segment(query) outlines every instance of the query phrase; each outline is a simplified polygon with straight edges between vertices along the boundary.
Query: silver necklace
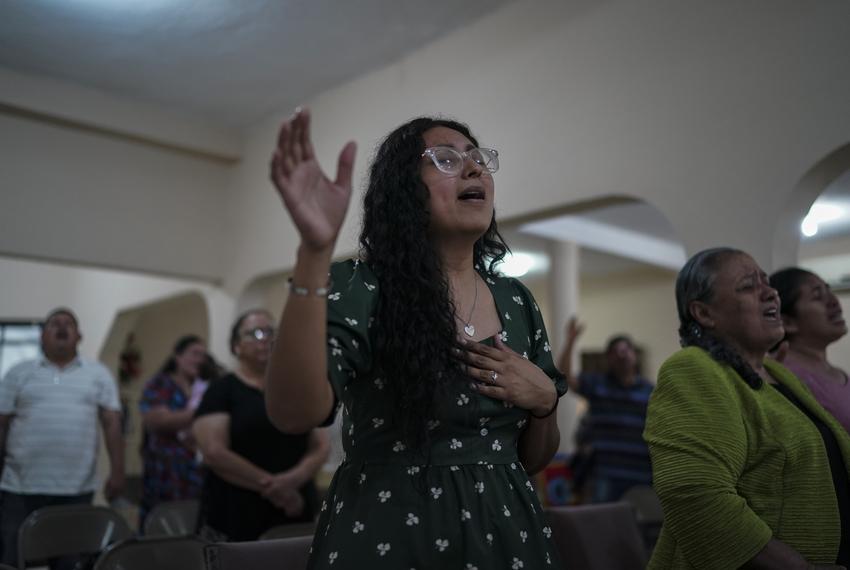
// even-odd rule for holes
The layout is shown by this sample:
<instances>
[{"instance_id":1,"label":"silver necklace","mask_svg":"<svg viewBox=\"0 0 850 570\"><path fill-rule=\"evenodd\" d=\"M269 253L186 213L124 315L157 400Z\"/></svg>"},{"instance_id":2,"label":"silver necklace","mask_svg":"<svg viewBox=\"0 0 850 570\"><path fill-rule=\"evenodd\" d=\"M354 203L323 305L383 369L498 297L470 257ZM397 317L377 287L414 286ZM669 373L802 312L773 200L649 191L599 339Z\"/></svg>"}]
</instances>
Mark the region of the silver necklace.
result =
<instances>
[{"instance_id":1,"label":"silver necklace","mask_svg":"<svg viewBox=\"0 0 850 570\"><path fill-rule=\"evenodd\" d=\"M469 337L474 337L475 333L475 328L471 321L476 307L478 294L478 288L477 286L478 280L476 276L474 279L475 290L474 288L474 298L472 308L470 312L469 318L465 321L461 318L456 316L464 325L463 329L465 334Z\"/></svg>"}]
</instances>

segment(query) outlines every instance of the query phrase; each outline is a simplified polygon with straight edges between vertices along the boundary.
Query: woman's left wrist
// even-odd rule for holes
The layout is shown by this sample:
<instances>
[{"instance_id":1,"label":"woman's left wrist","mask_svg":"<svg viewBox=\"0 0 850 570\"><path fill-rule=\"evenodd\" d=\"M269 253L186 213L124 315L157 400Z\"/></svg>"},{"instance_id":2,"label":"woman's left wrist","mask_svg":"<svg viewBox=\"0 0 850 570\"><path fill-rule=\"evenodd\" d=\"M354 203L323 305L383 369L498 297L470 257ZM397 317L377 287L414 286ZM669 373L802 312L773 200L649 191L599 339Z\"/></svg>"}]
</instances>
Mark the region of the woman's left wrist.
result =
<instances>
[{"instance_id":1,"label":"woman's left wrist","mask_svg":"<svg viewBox=\"0 0 850 570\"><path fill-rule=\"evenodd\" d=\"M550 416L555 410L558 404L559 398L556 390L553 390L551 393L547 394L547 399L538 407L531 409L530 412L533 417L539 419L544 419Z\"/></svg>"}]
</instances>

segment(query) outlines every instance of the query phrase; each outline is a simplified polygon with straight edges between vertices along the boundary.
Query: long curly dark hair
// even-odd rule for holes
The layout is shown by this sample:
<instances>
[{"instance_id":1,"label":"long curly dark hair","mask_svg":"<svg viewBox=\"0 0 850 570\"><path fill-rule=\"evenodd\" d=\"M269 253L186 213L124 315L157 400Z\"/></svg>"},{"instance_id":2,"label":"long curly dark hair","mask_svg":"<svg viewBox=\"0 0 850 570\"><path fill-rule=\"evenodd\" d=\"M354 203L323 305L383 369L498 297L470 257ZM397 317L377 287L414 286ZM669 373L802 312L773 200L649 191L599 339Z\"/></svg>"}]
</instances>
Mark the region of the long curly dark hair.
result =
<instances>
[{"instance_id":1,"label":"long curly dark hair","mask_svg":"<svg viewBox=\"0 0 850 570\"><path fill-rule=\"evenodd\" d=\"M715 361L728 365L735 370L750 387L756 389L762 386L763 382L761 378L736 350L704 328L694 319L690 312L690 304L694 301L711 302L714 294L714 283L717 273L725 259L732 255L745 253L735 248L720 247L703 250L691 257L679 273L676 282L676 295L677 309L680 323L679 332L681 347L696 346L706 350Z\"/></svg>"},{"instance_id":2,"label":"long curly dark hair","mask_svg":"<svg viewBox=\"0 0 850 570\"><path fill-rule=\"evenodd\" d=\"M460 361L455 357L456 342L455 307L451 298L448 281L433 243L429 238L429 191L420 176L421 156L425 149L423 134L434 127L446 127L462 134L478 147L477 142L466 125L449 120L421 116L393 130L380 144L371 166L369 182L364 198L363 218L360 239L361 257L376 275L380 285L373 336L376 373L386 380L389 393L394 403L392 418L412 451L423 452L429 443L427 422L434 418L436 400L447 395L447 388L464 375ZM504 258L508 248L498 231L494 213L489 228L474 244L474 264L478 270L493 275L495 265Z\"/></svg>"}]
</instances>

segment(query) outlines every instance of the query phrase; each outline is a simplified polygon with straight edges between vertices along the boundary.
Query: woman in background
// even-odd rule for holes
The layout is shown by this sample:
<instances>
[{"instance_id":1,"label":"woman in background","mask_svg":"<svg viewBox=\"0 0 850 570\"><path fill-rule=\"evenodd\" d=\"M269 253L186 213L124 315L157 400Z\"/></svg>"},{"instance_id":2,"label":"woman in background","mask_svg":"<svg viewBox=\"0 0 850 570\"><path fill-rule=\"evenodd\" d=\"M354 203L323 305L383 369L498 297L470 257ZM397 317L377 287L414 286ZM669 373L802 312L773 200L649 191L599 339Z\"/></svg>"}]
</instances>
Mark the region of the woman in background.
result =
<instances>
[{"instance_id":1,"label":"woman in background","mask_svg":"<svg viewBox=\"0 0 850 570\"><path fill-rule=\"evenodd\" d=\"M714 248L697 253L686 263L676 280L676 296L682 349L663 364L649 405L645 435L652 461L654 485L663 506L664 524L649 569L726 569L738 568L802 570L845 567L850 561L850 486L847 469L850 464L850 436L792 373L765 355L784 335L777 292L769 284L766 275L749 255L733 248Z\"/></svg>"},{"instance_id":2,"label":"woman in background","mask_svg":"<svg viewBox=\"0 0 850 570\"><path fill-rule=\"evenodd\" d=\"M187 335L177 341L171 355L158 372L144 387L140 404L143 425L145 430L141 451L143 462L143 491L140 509L140 519L139 530L143 531L145 518L152 508L160 502L187 499L197 499L200 495L202 478L196 456L194 443L188 431L207 382L199 378L201 368L208 358L205 343L199 336Z\"/></svg>"},{"instance_id":3,"label":"woman in background","mask_svg":"<svg viewBox=\"0 0 850 570\"><path fill-rule=\"evenodd\" d=\"M827 347L842 338L848 331L840 303L829 287L818 275L802 269L793 267L781 270L773 274L770 279L771 286L777 290L780 296L782 317L788 349L782 363L807 384L817 400L846 428L850 432L850 388L846 372L832 365L827 359Z\"/></svg>"},{"instance_id":4,"label":"woman in background","mask_svg":"<svg viewBox=\"0 0 850 570\"><path fill-rule=\"evenodd\" d=\"M329 451L329 440L325 430L317 429L294 435L286 435L275 428L267 417L265 407L265 375L274 331L271 316L264 310L252 310L239 317L231 330L230 347L238 362L235 371L224 376L211 385L197 411L193 428L207 471L201 503L201 535L213 540L245 541L254 540L271 527L296 522L312 522L317 510L318 494L313 478L325 462Z\"/></svg>"}]
</instances>

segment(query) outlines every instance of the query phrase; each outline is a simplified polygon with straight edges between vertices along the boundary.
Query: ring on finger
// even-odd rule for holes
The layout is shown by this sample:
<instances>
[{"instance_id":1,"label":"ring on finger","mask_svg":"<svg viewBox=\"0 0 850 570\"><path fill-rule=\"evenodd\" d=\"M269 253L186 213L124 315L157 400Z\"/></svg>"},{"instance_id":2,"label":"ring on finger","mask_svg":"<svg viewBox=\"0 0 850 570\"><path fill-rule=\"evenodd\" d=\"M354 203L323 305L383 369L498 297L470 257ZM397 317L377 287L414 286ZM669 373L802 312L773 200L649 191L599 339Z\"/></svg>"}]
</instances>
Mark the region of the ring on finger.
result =
<instances>
[{"instance_id":1,"label":"ring on finger","mask_svg":"<svg viewBox=\"0 0 850 570\"><path fill-rule=\"evenodd\" d=\"M490 376L491 383L495 384L498 378L498 373L495 371L491 371Z\"/></svg>"}]
</instances>

